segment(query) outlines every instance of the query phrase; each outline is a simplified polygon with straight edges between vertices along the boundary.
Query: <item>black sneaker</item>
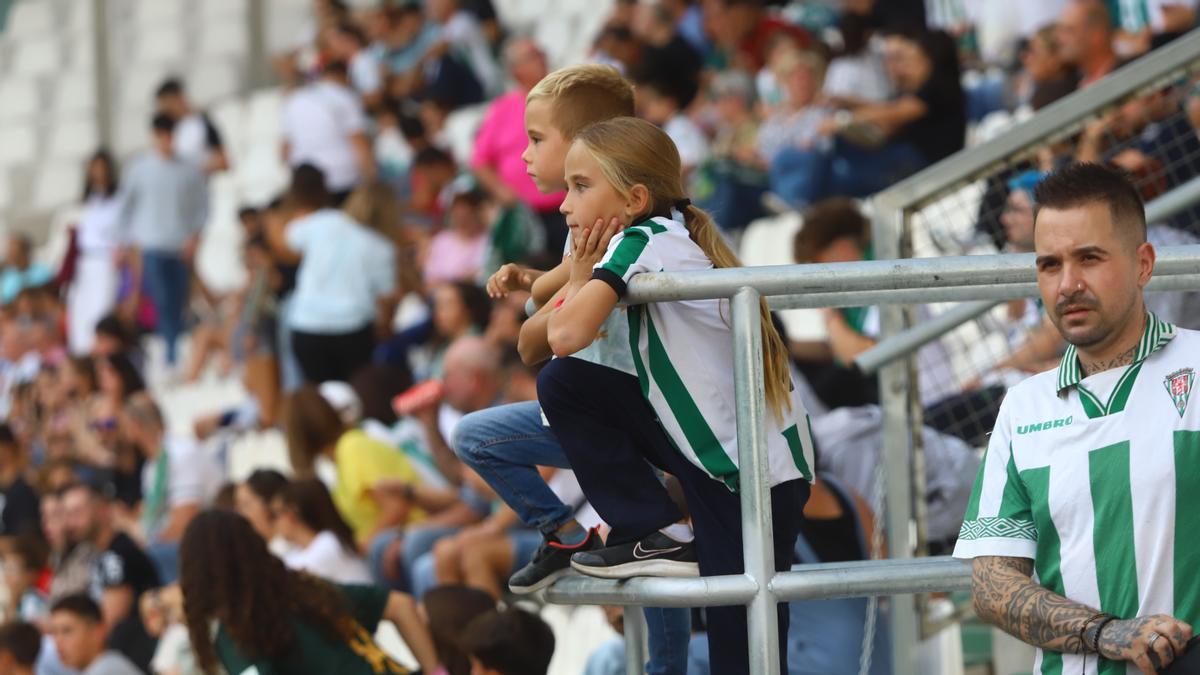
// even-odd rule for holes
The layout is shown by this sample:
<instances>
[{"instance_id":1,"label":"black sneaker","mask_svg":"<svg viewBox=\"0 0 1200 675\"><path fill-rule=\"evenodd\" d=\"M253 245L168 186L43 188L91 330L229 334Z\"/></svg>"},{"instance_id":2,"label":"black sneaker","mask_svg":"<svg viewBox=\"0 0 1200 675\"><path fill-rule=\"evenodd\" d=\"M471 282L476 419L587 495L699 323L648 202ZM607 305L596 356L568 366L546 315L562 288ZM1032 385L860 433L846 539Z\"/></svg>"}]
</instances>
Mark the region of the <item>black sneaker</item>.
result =
<instances>
[{"instance_id":1,"label":"black sneaker","mask_svg":"<svg viewBox=\"0 0 1200 675\"><path fill-rule=\"evenodd\" d=\"M699 577L698 563L693 542L678 542L662 532L655 532L639 541L574 554L571 558L571 568L589 576L611 579L622 579L638 576L681 577Z\"/></svg>"},{"instance_id":2,"label":"black sneaker","mask_svg":"<svg viewBox=\"0 0 1200 675\"><path fill-rule=\"evenodd\" d=\"M512 575L509 581L509 590L515 594L526 594L533 593L550 585L570 571L571 558L573 554L602 548L603 543L595 528L589 530L584 541L575 545L564 545L551 535L546 535L529 563Z\"/></svg>"}]
</instances>

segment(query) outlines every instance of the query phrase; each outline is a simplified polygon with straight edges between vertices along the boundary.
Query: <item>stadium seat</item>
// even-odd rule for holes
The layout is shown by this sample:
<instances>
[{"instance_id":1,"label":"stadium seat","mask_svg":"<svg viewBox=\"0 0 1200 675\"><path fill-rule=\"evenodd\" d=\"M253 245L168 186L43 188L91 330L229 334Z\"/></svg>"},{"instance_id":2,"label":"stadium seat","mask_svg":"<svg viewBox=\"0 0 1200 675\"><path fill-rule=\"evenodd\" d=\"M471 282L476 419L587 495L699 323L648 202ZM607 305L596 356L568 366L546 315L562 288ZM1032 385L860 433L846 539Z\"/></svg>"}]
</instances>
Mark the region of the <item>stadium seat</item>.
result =
<instances>
[{"instance_id":1,"label":"stadium seat","mask_svg":"<svg viewBox=\"0 0 1200 675\"><path fill-rule=\"evenodd\" d=\"M797 232L802 228L803 220L799 213L792 212L753 221L746 229L741 239L739 256L746 266L784 265L793 263L793 240ZM827 335L819 310L811 309L801 309L778 312L790 339L823 340Z\"/></svg>"},{"instance_id":2,"label":"stadium seat","mask_svg":"<svg viewBox=\"0 0 1200 675\"><path fill-rule=\"evenodd\" d=\"M69 115L78 116L85 113L94 115L96 107L95 78L91 73L74 71L65 73L54 81L53 86L54 92L51 98L52 104L50 108L55 115Z\"/></svg>"},{"instance_id":3,"label":"stadium seat","mask_svg":"<svg viewBox=\"0 0 1200 675\"><path fill-rule=\"evenodd\" d=\"M80 186L80 166L76 161L56 162L44 165L36 172L34 177L33 208L47 210L66 205L78 199Z\"/></svg>"},{"instance_id":4,"label":"stadium seat","mask_svg":"<svg viewBox=\"0 0 1200 675\"><path fill-rule=\"evenodd\" d=\"M8 208L11 200L11 191L8 172L0 167L0 210Z\"/></svg>"},{"instance_id":5,"label":"stadium seat","mask_svg":"<svg viewBox=\"0 0 1200 675\"><path fill-rule=\"evenodd\" d=\"M447 117L443 133L450 146L451 153L460 166L466 166L469 161L477 132L487 108L487 103L456 110Z\"/></svg>"},{"instance_id":6,"label":"stadium seat","mask_svg":"<svg viewBox=\"0 0 1200 675\"><path fill-rule=\"evenodd\" d=\"M179 71L166 64L145 64L136 68L132 68L115 83L119 91L117 100L119 107L119 116L125 116L128 109L143 109L152 103L155 91L162 81L169 76L177 75Z\"/></svg>"},{"instance_id":7,"label":"stadium seat","mask_svg":"<svg viewBox=\"0 0 1200 675\"><path fill-rule=\"evenodd\" d=\"M134 64L164 63L177 62L185 57L185 38L181 21L178 26L166 25L155 26L152 30L139 31L136 40L132 58Z\"/></svg>"},{"instance_id":8,"label":"stadium seat","mask_svg":"<svg viewBox=\"0 0 1200 675\"><path fill-rule=\"evenodd\" d=\"M22 41L14 45L15 54L12 69L16 74L25 75L44 75L52 73L60 68L63 63L63 45L61 41L52 37L47 37L41 39Z\"/></svg>"},{"instance_id":9,"label":"stadium seat","mask_svg":"<svg viewBox=\"0 0 1200 675\"><path fill-rule=\"evenodd\" d=\"M0 77L0 120L10 120L23 119L35 116L40 108L40 99L36 79L18 79L11 76Z\"/></svg>"},{"instance_id":10,"label":"stadium seat","mask_svg":"<svg viewBox=\"0 0 1200 675\"><path fill-rule=\"evenodd\" d=\"M147 146L150 132L151 109L148 102L139 108L128 108L114 120L113 149L119 159L125 160Z\"/></svg>"},{"instance_id":11,"label":"stadium seat","mask_svg":"<svg viewBox=\"0 0 1200 675\"><path fill-rule=\"evenodd\" d=\"M138 29L145 29L149 28L160 29L165 25L180 24L183 18L186 3L179 0L133 0L133 10L134 22ZM152 31L146 30L138 30L141 35Z\"/></svg>"},{"instance_id":12,"label":"stadium seat","mask_svg":"<svg viewBox=\"0 0 1200 675\"><path fill-rule=\"evenodd\" d=\"M204 18L210 20L214 17L223 17L233 19L239 17L245 18L247 10L247 0L206 0L202 3L197 3L195 9L199 10Z\"/></svg>"},{"instance_id":13,"label":"stadium seat","mask_svg":"<svg viewBox=\"0 0 1200 675\"><path fill-rule=\"evenodd\" d=\"M239 56L246 53L248 46L248 37L244 16L232 15L230 16L216 16L203 19L203 28L200 35L198 55L203 59L214 57Z\"/></svg>"},{"instance_id":14,"label":"stadium seat","mask_svg":"<svg viewBox=\"0 0 1200 675\"><path fill-rule=\"evenodd\" d=\"M0 167L7 167L20 163L32 161L36 156L36 137L35 130L32 124L23 124L9 123L0 126L0 150Z\"/></svg>"},{"instance_id":15,"label":"stadium seat","mask_svg":"<svg viewBox=\"0 0 1200 675\"><path fill-rule=\"evenodd\" d=\"M95 120L89 116L70 119L59 119L54 122L51 131L48 152L49 158L57 160L80 160L96 149L99 143Z\"/></svg>"},{"instance_id":16,"label":"stadium seat","mask_svg":"<svg viewBox=\"0 0 1200 675\"><path fill-rule=\"evenodd\" d=\"M231 162L235 162L244 154L246 141L245 134L246 106L242 99L230 99L209 107L208 112L211 120L221 135L228 156Z\"/></svg>"},{"instance_id":17,"label":"stadium seat","mask_svg":"<svg viewBox=\"0 0 1200 675\"><path fill-rule=\"evenodd\" d=\"M45 34L51 32L55 26L56 20L52 5L47 2L37 2L26 1L15 3L8 19L8 30L14 35L26 35Z\"/></svg>"},{"instance_id":18,"label":"stadium seat","mask_svg":"<svg viewBox=\"0 0 1200 675\"><path fill-rule=\"evenodd\" d=\"M190 98L198 106L208 106L223 98L234 95L241 88L242 73L233 61L222 59L210 59L201 63L185 74Z\"/></svg>"}]
</instances>

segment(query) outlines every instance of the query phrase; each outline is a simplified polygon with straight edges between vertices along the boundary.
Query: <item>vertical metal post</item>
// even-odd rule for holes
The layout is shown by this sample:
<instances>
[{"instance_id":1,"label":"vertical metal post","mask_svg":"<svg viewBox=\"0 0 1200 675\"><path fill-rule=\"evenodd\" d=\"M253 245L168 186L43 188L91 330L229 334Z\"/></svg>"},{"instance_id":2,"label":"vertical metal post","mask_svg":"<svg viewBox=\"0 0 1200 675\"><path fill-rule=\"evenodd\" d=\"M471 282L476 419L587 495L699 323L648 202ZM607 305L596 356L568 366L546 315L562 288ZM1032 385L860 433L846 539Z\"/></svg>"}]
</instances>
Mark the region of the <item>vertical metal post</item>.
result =
<instances>
[{"instance_id":1,"label":"vertical metal post","mask_svg":"<svg viewBox=\"0 0 1200 675\"><path fill-rule=\"evenodd\" d=\"M912 501L910 456L911 432L909 425L909 376L907 359L886 365L879 373L880 403L883 414L883 461L885 469L886 507L886 525L889 551L892 558L912 558ZM919 628L913 596L903 595L890 598L893 657L893 671L895 675L916 675ZM873 222L873 245L878 259L896 259L902 256L902 239L904 235L905 215L901 209L880 206ZM902 306L896 305L881 305L880 310L880 340L899 334L906 328Z\"/></svg>"},{"instance_id":2,"label":"vertical metal post","mask_svg":"<svg viewBox=\"0 0 1200 675\"><path fill-rule=\"evenodd\" d=\"M246 0L247 52L248 79L247 83L249 90L256 90L267 86L269 82L268 43L267 0Z\"/></svg>"},{"instance_id":3,"label":"vertical metal post","mask_svg":"<svg viewBox=\"0 0 1200 675\"><path fill-rule=\"evenodd\" d=\"M641 674L645 672L645 665L647 661L646 652L647 626L642 608L638 606L626 606L623 611L624 636L626 649L625 671L627 675Z\"/></svg>"},{"instance_id":4,"label":"vertical metal post","mask_svg":"<svg viewBox=\"0 0 1200 675\"><path fill-rule=\"evenodd\" d=\"M97 135L101 146L112 149L114 141L110 41L110 17L108 0L91 0L93 34L93 49Z\"/></svg>"},{"instance_id":5,"label":"vertical metal post","mask_svg":"<svg viewBox=\"0 0 1200 675\"><path fill-rule=\"evenodd\" d=\"M758 675L779 675L779 639L776 600L768 588L775 571L771 502L768 481L767 441L765 419L767 409L764 386L763 351L760 315L760 295L753 288L742 288L732 297L732 315L735 369L735 387L742 531L745 573L757 582L758 589L747 610L748 622L749 672Z\"/></svg>"}]
</instances>

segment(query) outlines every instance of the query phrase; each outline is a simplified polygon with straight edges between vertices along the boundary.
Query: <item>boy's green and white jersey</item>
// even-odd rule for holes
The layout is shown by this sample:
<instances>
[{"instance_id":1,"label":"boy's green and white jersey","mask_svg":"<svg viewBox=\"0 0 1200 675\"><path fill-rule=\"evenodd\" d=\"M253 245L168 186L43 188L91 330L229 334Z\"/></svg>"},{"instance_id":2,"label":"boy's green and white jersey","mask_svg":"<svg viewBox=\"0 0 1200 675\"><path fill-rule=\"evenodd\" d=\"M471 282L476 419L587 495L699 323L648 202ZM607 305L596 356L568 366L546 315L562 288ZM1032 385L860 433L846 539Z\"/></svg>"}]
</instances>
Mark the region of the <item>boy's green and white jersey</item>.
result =
<instances>
[{"instance_id":1,"label":"boy's green and white jersey","mask_svg":"<svg viewBox=\"0 0 1200 675\"><path fill-rule=\"evenodd\" d=\"M738 473L736 411L730 303L726 300L707 300L662 302L630 306L626 309L633 362L644 394L673 443L686 458L709 475L736 490ZM625 295L626 285L633 276L644 272L705 270L714 267L701 248L692 241L684 224L661 216L628 228L613 238L603 260L596 266L593 278L608 282L621 298ZM779 421L768 411L766 416L770 485L800 478L811 480L814 463L810 428L804 407L793 394L791 410Z\"/></svg>"},{"instance_id":2,"label":"boy's green and white jersey","mask_svg":"<svg viewBox=\"0 0 1200 675\"><path fill-rule=\"evenodd\" d=\"M1190 402L1200 364L1200 333L1179 329L1149 314L1132 364L1083 378L1075 347L1068 348L1058 369L1033 376L1010 390L1003 404L966 513L954 555L960 558L999 556L1033 558L1037 583L1073 600L1124 618L1163 613L1193 624L1200 619L1200 402ZM1036 673L1138 673L1136 666L1099 660L1095 657L1038 650Z\"/></svg>"}]
</instances>

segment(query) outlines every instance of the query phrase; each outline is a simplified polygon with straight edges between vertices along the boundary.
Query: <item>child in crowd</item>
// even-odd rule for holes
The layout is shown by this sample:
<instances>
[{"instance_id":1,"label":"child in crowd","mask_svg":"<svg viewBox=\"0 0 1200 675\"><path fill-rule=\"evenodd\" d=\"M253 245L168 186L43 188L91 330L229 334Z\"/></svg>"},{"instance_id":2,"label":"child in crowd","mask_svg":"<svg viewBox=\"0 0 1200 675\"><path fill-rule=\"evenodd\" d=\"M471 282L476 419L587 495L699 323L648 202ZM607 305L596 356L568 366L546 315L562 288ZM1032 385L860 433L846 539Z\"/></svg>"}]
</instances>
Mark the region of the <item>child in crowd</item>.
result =
<instances>
[{"instance_id":1,"label":"child in crowd","mask_svg":"<svg viewBox=\"0 0 1200 675\"><path fill-rule=\"evenodd\" d=\"M14 621L0 626L0 672L10 675L33 675L35 663L37 663L42 641L41 634L36 626L26 622Z\"/></svg>"},{"instance_id":2,"label":"child in crowd","mask_svg":"<svg viewBox=\"0 0 1200 675\"><path fill-rule=\"evenodd\" d=\"M502 611L493 610L476 618L467 627L463 645L470 656L473 675L546 675L556 645L554 635L549 626L537 615L515 608L510 608Z\"/></svg>"},{"instance_id":3,"label":"child in crowd","mask_svg":"<svg viewBox=\"0 0 1200 675\"><path fill-rule=\"evenodd\" d=\"M666 134L646 121L622 118L595 124L578 135L564 162L570 190L562 208L573 233L571 281L558 293L548 313L548 342L556 357L539 374L538 391L542 408L593 506L613 529L604 548L589 547L572 555L571 566L582 573L607 578L624 578L644 574L705 576L743 573L739 467L730 308L728 300L664 301L625 309L639 380L596 380L601 367L569 356L590 345L625 294L628 282L642 272L705 270L741 266L708 216L684 197L678 153ZM792 393L787 349L760 301L767 433L767 470L770 481L776 570L788 570L814 463L806 411ZM739 606L708 609L709 630L720 638L709 643L712 672L744 673L748 659L745 609ZM656 475L654 465L678 478L687 499L696 537ZM780 634L787 634L787 608L779 606ZM788 657L781 644L780 661L785 672Z\"/></svg>"},{"instance_id":4,"label":"child in crowd","mask_svg":"<svg viewBox=\"0 0 1200 675\"><path fill-rule=\"evenodd\" d=\"M509 578L509 589L516 593L531 593L549 585L568 572L572 553L601 546L599 534L584 528L573 518L573 509L556 496L539 473L537 466L571 468L561 444L544 419L536 401L498 406L466 415L457 425L451 445L464 463L479 474L528 526L538 529L544 538L530 563ZM564 158L573 138L589 124L634 113L633 86L610 66L584 65L554 71L529 92L524 119L529 143L522 157L537 188L545 194L565 190ZM522 325L518 349L525 363L541 362L550 357L546 334L547 304L568 280L570 257L564 254L563 262L547 273L507 264L488 280L488 292L497 299L515 291L531 291L534 304L544 308ZM686 610L646 608L650 647L649 673L686 673L686 647L691 625ZM637 388L624 316L617 312L604 326L594 346L578 356L595 364L597 383L620 381ZM632 453L628 446L617 450ZM643 461L631 455L628 461Z\"/></svg>"}]
</instances>

